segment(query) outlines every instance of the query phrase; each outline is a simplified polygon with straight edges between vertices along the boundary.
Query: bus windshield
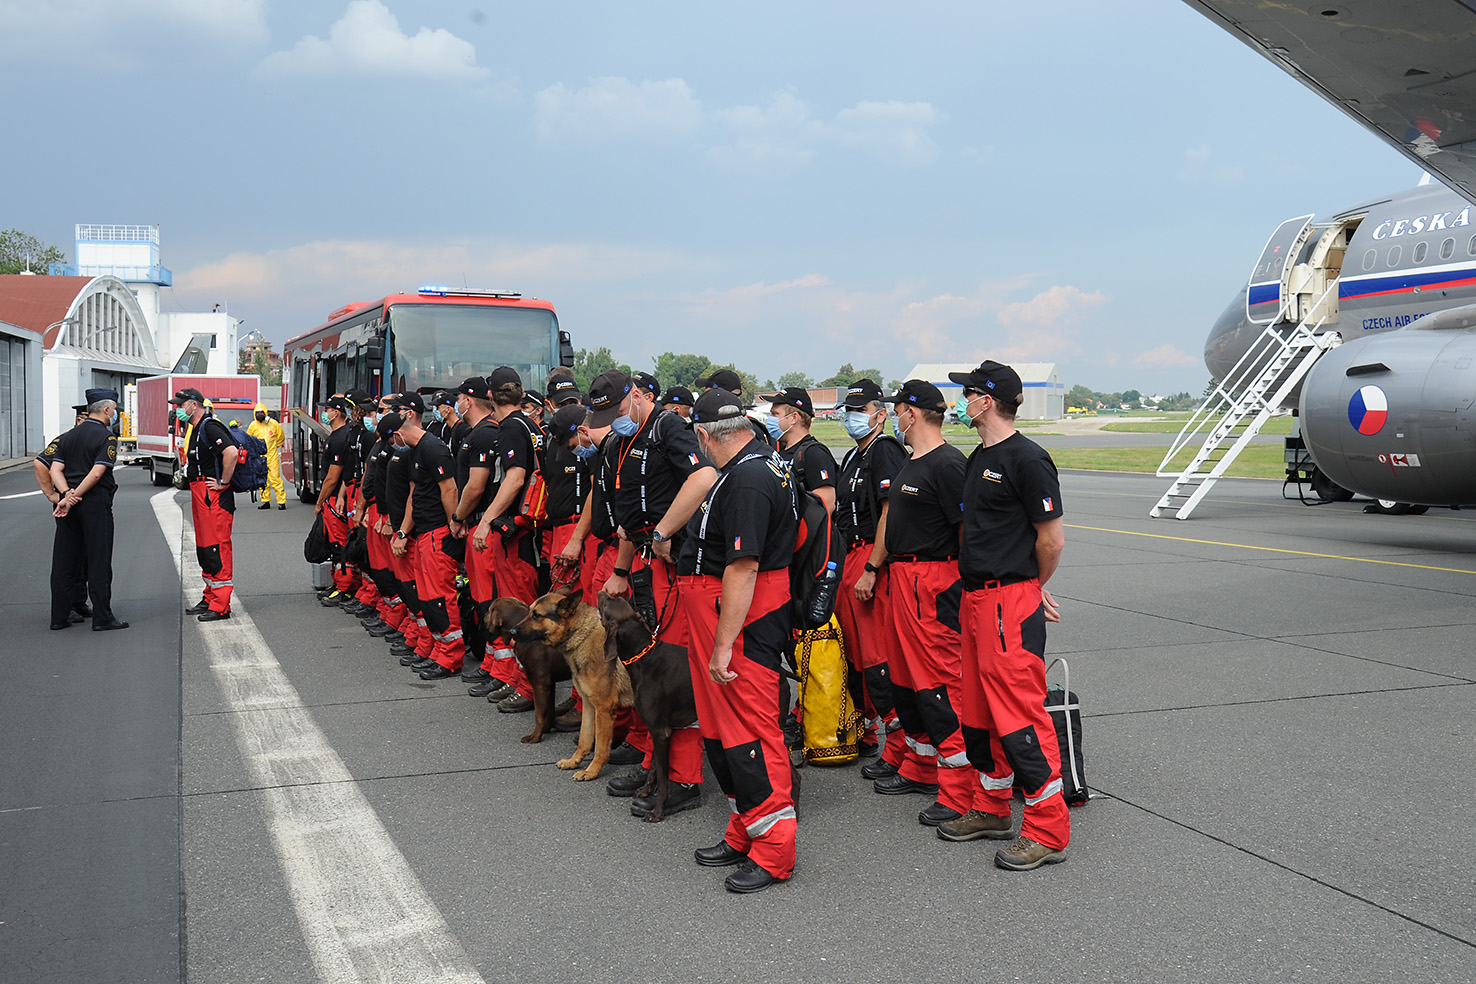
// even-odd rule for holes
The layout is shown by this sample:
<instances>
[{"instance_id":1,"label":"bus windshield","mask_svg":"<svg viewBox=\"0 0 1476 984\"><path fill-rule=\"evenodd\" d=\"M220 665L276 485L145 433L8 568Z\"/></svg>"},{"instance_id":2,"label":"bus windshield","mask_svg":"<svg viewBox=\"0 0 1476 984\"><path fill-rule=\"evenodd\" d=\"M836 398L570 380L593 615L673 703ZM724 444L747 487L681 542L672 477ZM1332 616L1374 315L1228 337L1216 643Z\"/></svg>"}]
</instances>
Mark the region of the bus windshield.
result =
<instances>
[{"instance_id":1,"label":"bus windshield","mask_svg":"<svg viewBox=\"0 0 1476 984\"><path fill-rule=\"evenodd\" d=\"M553 313L545 309L447 303L417 304L394 304L388 311L391 383L387 391L424 391L454 388L470 376L484 376L503 364L518 370L526 388L540 389L556 358L557 332Z\"/></svg>"}]
</instances>

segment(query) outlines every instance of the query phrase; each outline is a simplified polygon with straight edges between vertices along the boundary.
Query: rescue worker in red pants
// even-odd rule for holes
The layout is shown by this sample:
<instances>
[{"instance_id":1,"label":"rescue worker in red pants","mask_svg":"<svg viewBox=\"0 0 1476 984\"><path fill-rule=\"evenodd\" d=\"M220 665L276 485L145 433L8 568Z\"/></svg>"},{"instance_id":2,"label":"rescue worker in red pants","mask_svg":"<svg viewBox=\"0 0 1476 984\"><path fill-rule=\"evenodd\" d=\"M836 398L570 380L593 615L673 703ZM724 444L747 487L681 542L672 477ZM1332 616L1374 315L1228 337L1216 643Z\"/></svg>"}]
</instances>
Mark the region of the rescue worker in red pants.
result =
<instances>
[{"instance_id":1,"label":"rescue worker in red pants","mask_svg":"<svg viewBox=\"0 0 1476 984\"><path fill-rule=\"evenodd\" d=\"M320 471L324 474L314 511L323 517L325 529L330 543L341 550L346 542L349 529L349 514L339 503L346 483L357 475L358 459L349 422L353 409L352 403L342 395L331 396L320 412L320 421L331 430L323 454ZM326 607L336 607L349 600L357 586L353 571L341 560L337 560L333 568L333 590L319 602ZM352 502L347 502L348 509L352 509Z\"/></svg>"},{"instance_id":2,"label":"rescue worker in red pants","mask_svg":"<svg viewBox=\"0 0 1476 984\"><path fill-rule=\"evenodd\" d=\"M415 540L415 581L419 592L421 615L434 641L432 664L419 669L420 679L435 680L459 674L464 658L464 643L457 594L458 561L449 550L447 541L453 539L449 521L458 503L453 460L447 445L425 431L418 413L403 413L396 435L412 449L410 507L394 537L392 552L405 557L412 532Z\"/></svg>"},{"instance_id":3,"label":"rescue worker in red pants","mask_svg":"<svg viewBox=\"0 0 1476 984\"><path fill-rule=\"evenodd\" d=\"M963 494L959 566L964 588L960 619L963 639L964 735L970 760L981 775L983 806L940 828L940 835L953 840L1000 836L1010 831L1012 787L1020 787L1025 798L1019 838L995 855L996 867L1022 871L1065 860L1071 822L1062 793L1058 745L1052 720L1044 708L1046 622L1060 620L1055 601L1043 586L1057 569L1064 546L1063 511L1056 467L1047 452L1015 430L1015 415L1024 395L1020 377L1011 367L988 360L971 372L949 374L964 390L955 407L959 419L977 430L982 442L967 461Z\"/></svg>"},{"instance_id":4,"label":"rescue worker in red pants","mask_svg":"<svg viewBox=\"0 0 1476 984\"><path fill-rule=\"evenodd\" d=\"M537 565L539 560L538 531L517 524L525 492L537 476L541 479L544 436L541 426L522 413L523 389L520 376L512 367L501 366L487 376L487 388L497 426L497 446L494 472L498 478L496 489L470 539L471 550L490 556L498 596L511 597L530 605L540 595ZM533 710L530 685L508 639L489 640L489 653L482 666L512 689L487 695L498 704L498 712L520 712Z\"/></svg>"},{"instance_id":5,"label":"rescue worker in red pants","mask_svg":"<svg viewBox=\"0 0 1476 984\"><path fill-rule=\"evenodd\" d=\"M981 786L968 758L958 713L962 706L962 647L959 618L962 588L957 561L965 456L944 440L941 427L946 404L939 389L927 381L911 379L885 402L896 404L895 430L912 452L891 486L885 544L888 556L890 613L902 658L891 666L893 696L906 739L907 753L899 774L875 781L878 793L938 792L937 801L919 813L919 822L930 827L960 818L973 808Z\"/></svg>"},{"instance_id":6,"label":"rescue worker in red pants","mask_svg":"<svg viewBox=\"0 0 1476 984\"><path fill-rule=\"evenodd\" d=\"M882 758L861 768L862 778L875 780L898 774L906 748L891 694L890 666L897 657L897 645L887 605L887 573L884 567L888 498L894 478L907 457L903 445L882 431L887 415L879 386L865 377L852 384L847 392L843 425L856 444L841 463L833 517L843 541L848 547L836 609L848 658L862 682L857 704L865 709L867 730L875 734L869 749L863 735L862 755L871 754L881 745Z\"/></svg>"},{"instance_id":7,"label":"rescue worker in red pants","mask_svg":"<svg viewBox=\"0 0 1476 984\"><path fill-rule=\"evenodd\" d=\"M386 515L382 528L391 545L391 569L399 586L401 598L407 610L400 629L404 637L398 644L392 643L392 651L404 666L414 666L417 671L436 665L432 658L434 642L425 623L415 573L416 550L414 539L405 538L405 552L397 555L393 550L393 543L410 510L411 471L414 451L398 435L404 416L423 414L423 403L418 394L411 392L388 396L384 402L392 411L387 422L393 449L385 466L384 497L380 500Z\"/></svg>"},{"instance_id":8,"label":"rescue worker in red pants","mask_svg":"<svg viewBox=\"0 0 1476 984\"><path fill-rule=\"evenodd\" d=\"M493 413L485 377L475 376L463 381L454 393L456 413L466 428L455 454L459 500L451 522L452 535L465 541L470 531L476 528L497 491L496 471L498 440L498 423ZM466 549L463 545L468 590L477 616L474 624L466 626L466 660L463 665L463 680L469 683L468 695L482 697L501 690L507 683L491 672L496 657L486 633L484 621L492 601L498 596L493 559L489 552ZM477 664L468 671L472 659Z\"/></svg>"},{"instance_id":9,"label":"rescue worker in red pants","mask_svg":"<svg viewBox=\"0 0 1476 984\"><path fill-rule=\"evenodd\" d=\"M384 485L383 473L393 448L389 430L381 425L387 413L387 406L381 399L373 414L365 416L365 424L373 428L374 442L369 448L359 492L356 520L365 531L369 567L366 580L372 580L376 590L372 601L373 611L360 619L370 636L381 637L398 633L406 613L392 568L389 538L384 533L381 507Z\"/></svg>"},{"instance_id":10,"label":"rescue worker in red pants","mask_svg":"<svg viewBox=\"0 0 1476 984\"><path fill-rule=\"evenodd\" d=\"M371 451L376 441L375 427L376 419L375 406L368 393L355 389L344 396L353 406L350 422L351 437L350 441L353 457L353 475L345 480L345 498L348 503L348 524L351 531L362 523L367 502L365 494L364 479ZM367 629L371 626L382 627L377 612L380 596L377 582L371 570L353 566L352 571L357 582L353 596L340 605L341 610L360 619Z\"/></svg>"},{"instance_id":11,"label":"rescue worker in red pants","mask_svg":"<svg viewBox=\"0 0 1476 984\"><path fill-rule=\"evenodd\" d=\"M689 657L697 708L709 762L730 803L731 814L723 841L693 853L698 864L715 867L742 865L724 881L728 891L751 894L791 877L795 860L796 817L789 755L775 710L779 700L781 659L791 631L789 571L797 529L795 494L786 466L770 447L757 439L736 395L714 387L698 397L693 413L694 431L704 453L722 472L689 522L678 569L681 575L680 598L687 615L690 636Z\"/></svg>"},{"instance_id":12,"label":"rescue worker in red pants","mask_svg":"<svg viewBox=\"0 0 1476 984\"><path fill-rule=\"evenodd\" d=\"M702 455L695 435L681 418L655 406L654 379L643 385L621 371L609 371L596 378L590 387L591 428L609 426L613 433L602 447L602 464L612 481L611 502L619 539L615 562L602 590L614 596L628 596L664 642L688 646L686 616L676 601L674 551L686 525L717 478L716 470ZM664 810L667 815L696 807L701 803L701 735L689 727L673 733L669 758L673 787ZM642 769L612 777L606 791L615 796L632 796L644 784L652 750L648 732L637 714L627 741L643 753ZM630 810L634 816L644 817L654 803L648 798L635 797Z\"/></svg>"},{"instance_id":13,"label":"rescue worker in red pants","mask_svg":"<svg viewBox=\"0 0 1476 984\"><path fill-rule=\"evenodd\" d=\"M189 483L197 558L201 566L205 589L201 601L185 611L197 615L197 621L206 622L230 618L232 589L232 533L235 503L230 483L239 452L226 424L205 413L203 396L198 389L186 388L176 393L170 402L176 407L176 416L191 425L190 437L186 449L186 477Z\"/></svg>"}]
</instances>

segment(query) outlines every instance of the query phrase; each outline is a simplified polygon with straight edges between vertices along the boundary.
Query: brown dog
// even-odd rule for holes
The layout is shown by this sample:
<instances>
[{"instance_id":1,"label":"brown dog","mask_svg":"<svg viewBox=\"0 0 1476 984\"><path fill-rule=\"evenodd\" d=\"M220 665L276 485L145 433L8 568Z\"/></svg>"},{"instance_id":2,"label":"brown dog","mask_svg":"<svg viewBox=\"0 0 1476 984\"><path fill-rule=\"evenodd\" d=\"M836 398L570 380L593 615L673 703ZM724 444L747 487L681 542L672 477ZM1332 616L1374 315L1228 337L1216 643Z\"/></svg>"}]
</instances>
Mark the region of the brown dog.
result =
<instances>
[{"instance_id":1,"label":"brown dog","mask_svg":"<svg viewBox=\"0 0 1476 984\"><path fill-rule=\"evenodd\" d=\"M623 666L630 678L636 711L647 725L653 744L651 777L638 796L649 796L655 791L655 806L642 818L647 822L661 822L670 791L669 756L672 732L697 722L694 691L686 648L665 642L654 642L651 631L627 599L600 592L598 607L600 618L606 629L606 657L613 663Z\"/></svg>"},{"instance_id":2,"label":"brown dog","mask_svg":"<svg viewBox=\"0 0 1476 984\"><path fill-rule=\"evenodd\" d=\"M595 779L608 761L613 735L613 717L620 708L633 706L630 678L622 663L605 659L606 634L597 610L583 601L581 593L560 587L536 600L525 619L514 629L514 637L520 642L542 643L559 651L565 659L583 701L583 716L578 745L573 756L556 762L560 769L578 769L573 778L581 781ZM588 767L579 768L585 757L593 754Z\"/></svg>"},{"instance_id":3,"label":"brown dog","mask_svg":"<svg viewBox=\"0 0 1476 984\"><path fill-rule=\"evenodd\" d=\"M540 641L522 641L515 637L514 630L529 614L531 607L515 598L503 597L492 601L485 622L490 640L501 636L512 640L516 658L523 668L531 688L534 705L534 727L532 732L520 738L523 743L538 743L544 734L552 730L555 703L553 699L555 681L571 680L571 670L561 650Z\"/></svg>"}]
</instances>

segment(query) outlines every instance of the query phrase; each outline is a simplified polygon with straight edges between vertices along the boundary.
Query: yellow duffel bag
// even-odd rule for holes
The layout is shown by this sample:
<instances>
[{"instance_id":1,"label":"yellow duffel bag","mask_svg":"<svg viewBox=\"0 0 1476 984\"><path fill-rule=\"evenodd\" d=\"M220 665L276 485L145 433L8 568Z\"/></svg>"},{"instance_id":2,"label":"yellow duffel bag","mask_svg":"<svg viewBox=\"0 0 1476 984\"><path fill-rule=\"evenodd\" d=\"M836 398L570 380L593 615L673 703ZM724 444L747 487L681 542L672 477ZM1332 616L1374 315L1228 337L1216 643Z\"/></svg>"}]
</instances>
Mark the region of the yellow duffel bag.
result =
<instances>
[{"instance_id":1,"label":"yellow duffel bag","mask_svg":"<svg viewBox=\"0 0 1476 984\"><path fill-rule=\"evenodd\" d=\"M802 729L804 754L807 761L817 765L846 764L856 760L862 731L862 716L854 705L847 686L849 666L837 617L833 616L823 628L801 633L795 644L795 666L800 679L797 706Z\"/></svg>"}]
</instances>

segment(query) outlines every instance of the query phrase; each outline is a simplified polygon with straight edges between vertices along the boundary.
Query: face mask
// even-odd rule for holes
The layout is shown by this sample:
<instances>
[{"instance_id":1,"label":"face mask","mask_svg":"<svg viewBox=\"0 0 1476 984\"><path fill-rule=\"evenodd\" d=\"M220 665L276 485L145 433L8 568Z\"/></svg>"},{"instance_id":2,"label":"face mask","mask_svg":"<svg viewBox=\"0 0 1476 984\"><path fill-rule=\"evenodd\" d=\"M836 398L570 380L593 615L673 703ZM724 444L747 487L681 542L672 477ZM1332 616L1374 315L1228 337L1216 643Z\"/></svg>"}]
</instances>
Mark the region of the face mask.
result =
<instances>
[{"instance_id":1,"label":"face mask","mask_svg":"<svg viewBox=\"0 0 1476 984\"><path fill-rule=\"evenodd\" d=\"M597 449L592 445L585 445L576 443L572 452L580 459L588 459L594 457L597 453Z\"/></svg>"},{"instance_id":2,"label":"face mask","mask_svg":"<svg viewBox=\"0 0 1476 984\"><path fill-rule=\"evenodd\" d=\"M614 433L621 437L629 437L633 436L639 432L640 427L629 414L623 414L614 420L611 426Z\"/></svg>"},{"instance_id":3,"label":"face mask","mask_svg":"<svg viewBox=\"0 0 1476 984\"><path fill-rule=\"evenodd\" d=\"M324 410L320 414L320 420L323 425L331 427L332 421L329 411Z\"/></svg>"},{"instance_id":4,"label":"face mask","mask_svg":"<svg viewBox=\"0 0 1476 984\"><path fill-rule=\"evenodd\" d=\"M444 421L443 415L438 408L432 411L432 415L435 421L440 422Z\"/></svg>"},{"instance_id":5,"label":"face mask","mask_svg":"<svg viewBox=\"0 0 1476 984\"><path fill-rule=\"evenodd\" d=\"M265 422L268 416L264 413L255 413L255 419L259 422Z\"/></svg>"},{"instance_id":6,"label":"face mask","mask_svg":"<svg viewBox=\"0 0 1476 984\"><path fill-rule=\"evenodd\" d=\"M183 423L189 423L189 413L182 407L178 407L175 411L176 418Z\"/></svg>"},{"instance_id":7,"label":"face mask","mask_svg":"<svg viewBox=\"0 0 1476 984\"><path fill-rule=\"evenodd\" d=\"M892 427L895 437L901 442L906 444L906 432L900 426L900 415L892 417Z\"/></svg>"},{"instance_id":8,"label":"face mask","mask_svg":"<svg viewBox=\"0 0 1476 984\"><path fill-rule=\"evenodd\" d=\"M366 414L362 422L364 427L368 430L373 431L377 425L378 419L377 414Z\"/></svg>"},{"instance_id":9,"label":"face mask","mask_svg":"<svg viewBox=\"0 0 1476 984\"><path fill-rule=\"evenodd\" d=\"M764 417L764 422L770 436L775 442L779 441L787 430L781 424L777 417L770 416Z\"/></svg>"},{"instance_id":10,"label":"face mask","mask_svg":"<svg viewBox=\"0 0 1476 984\"><path fill-rule=\"evenodd\" d=\"M874 430L871 420L871 414L862 410L847 410L844 415L843 426L849 436L853 439L858 441L865 438Z\"/></svg>"},{"instance_id":11,"label":"face mask","mask_svg":"<svg viewBox=\"0 0 1476 984\"><path fill-rule=\"evenodd\" d=\"M967 427L973 426L974 419L970 414L968 408L971 403L976 397L961 396L955 401L954 408L954 412L960 423Z\"/></svg>"}]
</instances>

